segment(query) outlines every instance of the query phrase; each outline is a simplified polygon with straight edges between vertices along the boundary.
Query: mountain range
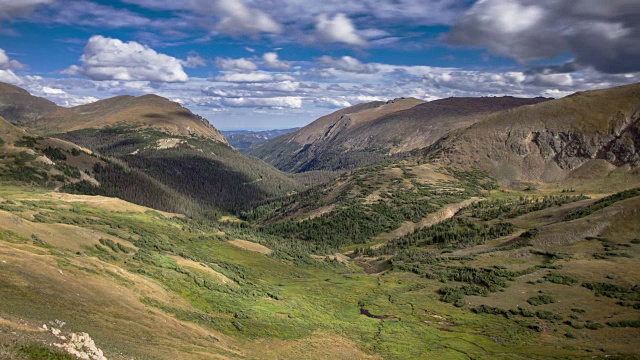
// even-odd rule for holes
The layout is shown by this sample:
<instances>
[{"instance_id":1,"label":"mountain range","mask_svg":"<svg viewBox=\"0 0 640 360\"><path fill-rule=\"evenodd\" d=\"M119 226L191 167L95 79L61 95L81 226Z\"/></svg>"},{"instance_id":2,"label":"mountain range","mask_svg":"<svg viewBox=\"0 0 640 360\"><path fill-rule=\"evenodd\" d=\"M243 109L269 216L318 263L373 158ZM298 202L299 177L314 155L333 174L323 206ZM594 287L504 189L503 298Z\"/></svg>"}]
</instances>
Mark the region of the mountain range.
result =
<instances>
[{"instance_id":1,"label":"mountain range","mask_svg":"<svg viewBox=\"0 0 640 360\"><path fill-rule=\"evenodd\" d=\"M521 106L534 104L550 100L545 98L528 99L509 97L487 97L483 98L452 98L426 102L411 98L396 99L385 102L370 102L349 107L320 118L297 131L268 141L251 149L249 153L285 171L302 172L312 170L334 170L352 169L379 161L394 155L405 153L428 146L450 132L470 125L481 120L485 115Z\"/></svg>"}]
</instances>

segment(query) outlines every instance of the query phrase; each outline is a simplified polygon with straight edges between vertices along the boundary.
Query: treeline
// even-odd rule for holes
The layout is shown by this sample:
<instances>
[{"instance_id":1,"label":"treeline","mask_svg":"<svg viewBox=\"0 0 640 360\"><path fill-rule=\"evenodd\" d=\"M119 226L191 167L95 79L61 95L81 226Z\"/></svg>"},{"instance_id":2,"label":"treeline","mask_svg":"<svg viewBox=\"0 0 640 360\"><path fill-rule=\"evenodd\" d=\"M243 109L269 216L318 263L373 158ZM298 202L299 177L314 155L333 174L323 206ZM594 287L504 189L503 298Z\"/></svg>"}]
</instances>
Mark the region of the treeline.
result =
<instances>
[{"instance_id":1,"label":"treeline","mask_svg":"<svg viewBox=\"0 0 640 360\"><path fill-rule=\"evenodd\" d=\"M564 221L569 221L581 218L589 215L597 211L607 207L619 201L625 200L633 197L640 196L640 188L635 188L627 190L608 196L597 201L591 205L571 213L565 217Z\"/></svg>"},{"instance_id":2,"label":"treeline","mask_svg":"<svg viewBox=\"0 0 640 360\"><path fill-rule=\"evenodd\" d=\"M460 217L454 217L429 227L419 229L411 233L398 238L377 249L365 249L361 250L363 254L370 256L377 256L387 254L395 254L402 250L411 248L431 245L435 244L445 248L464 248L482 244L489 240L494 239L511 234L516 230L512 223L505 222L501 222L491 225L476 222Z\"/></svg>"},{"instance_id":3,"label":"treeline","mask_svg":"<svg viewBox=\"0 0 640 360\"><path fill-rule=\"evenodd\" d=\"M471 205L470 209L472 216L483 221L487 221L501 217L508 218L514 218L518 216L556 206L560 206L569 203L587 199L589 197L582 195L575 196L565 195L560 195L556 196L551 196L535 197L521 196L516 199L502 199L477 202Z\"/></svg>"},{"instance_id":4,"label":"treeline","mask_svg":"<svg viewBox=\"0 0 640 360\"><path fill-rule=\"evenodd\" d=\"M89 195L99 195L120 198L133 203L164 211L180 213L193 217L203 217L216 218L223 213L211 204L204 203L185 196L166 186L137 169L131 169L112 160L107 160L104 164L96 163L92 174L99 183L99 187L86 180L65 185L61 190L66 192Z\"/></svg>"},{"instance_id":5,"label":"treeline","mask_svg":"<svg viewBox=\"0 0 640 360\"><path fill-rule=\"evenodd\" d=\"M281 236L285 238L291 238L318 244L323 244L333 249L338 249L345 245L365 243L373 237L383 232L392 230L398 227L403 219L393 208L384 203L378 203L370 206L358 205L344 207L318 217L303 221L289 220L274 224L263 226L262 231L267 234Z\"/></svg>"}]
</instances>

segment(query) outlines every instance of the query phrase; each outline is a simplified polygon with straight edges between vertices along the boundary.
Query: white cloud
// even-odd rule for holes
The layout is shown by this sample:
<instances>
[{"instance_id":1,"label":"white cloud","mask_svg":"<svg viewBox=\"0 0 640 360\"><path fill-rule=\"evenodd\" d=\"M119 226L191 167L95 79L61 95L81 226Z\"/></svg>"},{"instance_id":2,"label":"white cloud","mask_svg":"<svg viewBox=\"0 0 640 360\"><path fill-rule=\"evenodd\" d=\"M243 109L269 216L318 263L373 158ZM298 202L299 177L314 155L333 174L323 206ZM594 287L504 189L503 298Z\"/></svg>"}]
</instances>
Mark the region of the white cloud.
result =
<instances>
[{"instance_id":1,"label":"white cloud","mask_svg":"<svg viewBox=\"0 0 640 360\"><path fill-rule=\"evenodd\" d=\"M357 59L349 56L344 56L338 59L333 58L329 56L323 56L318 59L318 61L322 66L332 68L343 71L347 72L358 73L364 73L368 74L376 72L377 70L375 65L365 64L361 62Z\"/></svg>"},{"instance_id":2,"label":"white cloud","mask_svg":"<svg viewBox=\"0 0 640 360\"><path fill-rule=\"evenodd\" d=\"M61 89L53 88L46 86L45 85L42 89L42 92L47 95L56 95L65 94L65 92Z\"/></svg>"},{"instance_id":3,"label":"white cloud","mask_svg":"<svg viewBox=\"0 0 640 360\"><path fill-rule=\"evenodd\" d=\"M204 67L207 66L207 61L198 54L196 53L188 55L186 60L180 60L181 64L185 67L190 68Z\"/></svg>"},{"instance_id":4,"label":"white cloud","mask_svg":"<svg viewBox=\"0 0 640 360\"><path fill-rule=\"evenodd\" d=\"M553 87L562 86L567 87L573 85L573 78L570 74L564 73L560 73L558 74L536 74L529 77L528 82L534 85L544 87Z\"/></svg>"},{"instance_id":5,"label":"white cloud","mask_svg":"<svg viewBox=\"0 0 640 360\"><path fill-rule=\"evenodd\" d=\"M302 98L290 96L288 97L257 98L224 98L221 100L221 104L231 107L247 108L289 108L296 109L302 107Z\"/></svg>"},{"instance_id":6,"label":"white cloud","mask_svg":"<svg viewBox=\"0 0 640 360\"><path fill-rule=\"evenodd\" d=\"M221 70L226 71L250 72L258 69L258 66L253 62L247 59L243 58L236 59L222 58L216 58L216 64Z\"/></svg>"},{"instance_id":7,"label":"white cloud","mask_svg":"<svg viewBox=\"0 0 640 360\"><path fill-rule=\"evenodd\" d=\"M226 33L240 35L246 34L269 33L281 33L283 29L282 25L272 19L269 15L262 11L248 6L241 0L217 0L217 7L225 16L218 25L218 29Z\"/></svg>"},{"instance_id":8,"label":"white cloud","mask_svg":"<svg viewBox=\"0 0 640 360\"><path fill-rule=\"evenodd\" d=\"M9 70L0 70L0 82L2 82L14 84L21 84L22 82L21 78L16 75L13 71Z\"/></svg>"},{"instance_id":9,"label":"white cloud","mask_svg":"<svg viewBox=\"0 0 640 360\"><path fill-rule=\"evenodd\" d=\"M126 42L97 35L90 38L80 59L81 66L73 66L65 70L64 74L81 74L95 80L149 81L168 82L183 82L188 80L188 75L184 72L180 59L159 53L148 47L134 41Z\"/></svg>"},{"instance_id":10,"label":"white cloud","mask_svg":"<svg viewBox=\"0 0 640 360\"><path fill-rule=\"evenodd\" d=\"M354 46L361 47L368 45L366 39L358 34L355 27L350 19L343 13L338 13L331 19L324 13L318 16L315 28L318 40L333 43L343 43Z\"/></svg>"},{"instance_id":11,"label":"white cloud","mask_svg":"<svg viewBox=\"0 0 640 360\"><path fill-rule=\"evenodd\" d=\"M343 99L339 99L327 97L320 97L314 100L314 101L317 105L318 106L322 107L335 108L342 108L352 106L353 104Z\"/></svg>"},{"instance_id":12,"label":"white cloud","mask_svg":"<svg viewBox=\"0 0 640 360\"><path fill-rule=\"evenodd\" d=\"M16 70L23 69L25 66L19 62L15 60L11 60L6 53L4 49L0 49L0 70Z\"/></svg>"},{"instance_id":13,"label":"white cloud","mask_svg":"<svg viewBox=\"0 0 640 360\"><path fill-rule=\"evenodd\" d=\"M273 69L282 70L287 70L291 68L291 66L289 62L284 61L280 60L278 54L274 52L268 52L263 55L263 60L266 66Z\"/></svg>"},{"instance_id":14,"label":"white cloud","mask_svg":"<svg viewBox=\"0 0 640 360\"><path fill-rule=\"evenodd\" d=\"M277 74L265 72L255 72L251 73L238 73L224 74L216 77L215 80L220 82L241 83L256 83L278 81L287 81L294 80L294 78L290 76L282 74Z\"/></svg>"}]
</instances>

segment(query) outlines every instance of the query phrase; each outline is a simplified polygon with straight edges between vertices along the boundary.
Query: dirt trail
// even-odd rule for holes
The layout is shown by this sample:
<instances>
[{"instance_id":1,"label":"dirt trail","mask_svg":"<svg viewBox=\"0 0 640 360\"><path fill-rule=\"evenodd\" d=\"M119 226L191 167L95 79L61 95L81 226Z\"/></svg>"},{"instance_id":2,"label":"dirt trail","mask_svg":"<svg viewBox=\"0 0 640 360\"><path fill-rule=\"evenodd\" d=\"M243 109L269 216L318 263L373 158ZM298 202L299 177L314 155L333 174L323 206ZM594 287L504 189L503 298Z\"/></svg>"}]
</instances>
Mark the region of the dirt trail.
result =
<instances>
[{"instance_id":1,"label":"dirt trail","mask_svg":"<svg viewBox=\"0 0 640 360\"><path fill-rule=\"evenodd\" d=\"M428 227L453 217L461 209L481 200L479 197L474 197L458 203L449 204L440 209L436 212L429 215L416 223L408 221L403 223L400 227L390 232L381 234L378 238L384 240L384 242L371 247L374 249L380 248L389 241L408 234L422 228Z\"/></svg>"}]
</instances>

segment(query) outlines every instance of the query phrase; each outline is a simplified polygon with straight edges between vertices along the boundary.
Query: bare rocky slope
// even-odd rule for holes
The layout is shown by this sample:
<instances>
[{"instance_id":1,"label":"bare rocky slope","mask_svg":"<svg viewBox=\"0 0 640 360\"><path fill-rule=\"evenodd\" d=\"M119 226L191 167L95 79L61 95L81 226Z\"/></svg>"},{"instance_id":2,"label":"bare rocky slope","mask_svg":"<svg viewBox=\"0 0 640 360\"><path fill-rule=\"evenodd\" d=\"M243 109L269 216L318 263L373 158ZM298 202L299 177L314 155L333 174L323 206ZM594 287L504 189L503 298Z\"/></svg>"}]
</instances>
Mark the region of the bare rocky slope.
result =
<instances>
[{"instance_id":1,"label":"bare rocky slope","mask_svg":"<svg viewBox=\"0 0 640 360\"><path fill-rule=\"evenodd\" d=\"M640 83L607 89L581 92L560 99L513 109L494 114L471 126L452 133L426 149L425 154L432 160L476 168L487 172L503 183L526 182L555 182L567 180L596 179L612 175L637 174L640 163Z\"/></svg>"},{"instance_id":2,"label":"bare rocky slope","mask_svg":"<svg viewBox=\"0 0 640 360\"><path fill-rule=\"evenodd\" d=\"M251 154L264 160L285 171L302 172L312 170L334 170L351 169L384 159L392 155L426 147L453 130L468 126L480 120L484 115L520 106L542 102L548 100L544 98L527 99L510 97L487 97L483 98L451 98L428 102L410 98L403 98L382 102L370 102L343 109L323 117L295 132L266 142L250 150Z\"/></svg>"}]
</instances>

